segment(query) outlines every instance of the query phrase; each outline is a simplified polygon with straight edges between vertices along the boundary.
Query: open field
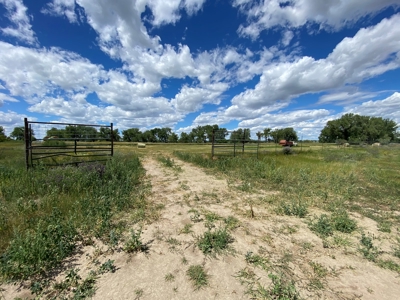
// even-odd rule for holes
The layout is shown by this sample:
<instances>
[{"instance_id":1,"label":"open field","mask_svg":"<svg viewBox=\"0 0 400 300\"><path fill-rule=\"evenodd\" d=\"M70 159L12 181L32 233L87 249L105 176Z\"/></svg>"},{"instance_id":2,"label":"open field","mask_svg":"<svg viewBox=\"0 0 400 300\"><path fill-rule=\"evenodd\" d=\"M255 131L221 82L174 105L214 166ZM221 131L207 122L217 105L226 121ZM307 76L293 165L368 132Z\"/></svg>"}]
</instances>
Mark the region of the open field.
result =
<instances>
[{"instance_id":1,"label":"open field","mask_svg":"<svg viewBox=\"0 0 400 300\"><path fill-rule=\"evenodd\" d=\"M293 155L283 155L281 149L267 144L258 160L251 157L223 158L210 159L211 145L151 144L140 150L133 144L117 143L115 158L105 166L25 170L22 143L0 143L0 217L1 253L0 270L3 282L0 288L0 297L5 299L24 298L172 299L393 299L400 294L400 148L395 146L338 148L332 145L308 144L295 148ZM18 285L8 284L11 279Z\"/></svg>"}]
</instances>

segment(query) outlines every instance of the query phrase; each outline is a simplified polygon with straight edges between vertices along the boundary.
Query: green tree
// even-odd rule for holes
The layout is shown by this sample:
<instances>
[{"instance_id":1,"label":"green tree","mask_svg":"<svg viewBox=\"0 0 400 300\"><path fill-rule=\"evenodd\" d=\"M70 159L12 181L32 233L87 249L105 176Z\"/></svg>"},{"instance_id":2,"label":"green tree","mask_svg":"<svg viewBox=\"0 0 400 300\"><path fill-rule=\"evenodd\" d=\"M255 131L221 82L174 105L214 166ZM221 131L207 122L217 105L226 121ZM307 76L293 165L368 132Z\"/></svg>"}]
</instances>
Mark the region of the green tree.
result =
<instances>
[{"instance_id":1,"label":"green tree","mask_svg":"<svg viewBox=\"0 0 400 300\"><path fill-rule=\"evenodd\" d=\"M191 133L181 132L180 137L178 141L180 143L192 143L194 141L193 136Z\"/></svg>"},{"instance_id":2,"label":"green tree","mask_svg":"<svg viewBox=\"0 0 400 300\"><path fill-rule=\"evenodd\" d=\"M3 142L7 140L7 138L5 134L4 128L1 126L0 127L0 142Z\"/></svg>"},{"instance_id":3,"label":"green tree","mask_svg":"<svg viewBox=\"0 0 400 300\"><path fill-rule=\"evenodd\" d=\"M343 115L340 119L328 121L326 125L322 130L319 137L319 142L334 142L338 140L344 140L356 143L363 142L367 142L371 143L377 141L389 141L394 140L397 127L398 127L395 121L388 119L384 119L380 117L375 117L356 115L351 113Z\"/></svg>"},{"instance_id":4,"label":"green tree","mask_svg":"<svg viewBox=\"0 0 400 300\"><path fill-rule=\"evenodd\" d=\"M143 133L137 128L129 128L131 129L123 130L122 133L122 137L123 141L128 142L143 142Z\"/></svg>"},{"instance_id":5,"label":"green tree","mask_svg":"<svg viewBox=\"0 0 400 300\"><path fill-rule=\"evenodd\" d=\"M298 137L296 132L293 128L289 127L288 128L276 129L275 130L270 132L270 135L276 143L280 140L294 141L298 141Z\"/></svg>"},{"instance_id":6,"label":"green tree","mask_svg":"<svg viewBox=\"0 0 400 300\"><path fill-rule=\"evenodd\" d=\"M264 131L264 135L265 141L269 142L267 141L269 141L269 137L271 136L272 129L270 128L266 128L262 131Z\"/></svg>"},{"instance_id":7,"label":"green tree","mask_svg":"<svg viewBox=\"0 0 400 300\"><path fill-rule=\"evenodd\" d=\"M177 143L179 138L177 134L173 132L169 135L168 140L168 142L171 143Z\"/></svg>"},{"instance_id":8,"label":"green tree","mask_svg":"<svg viewBox=\"0 0 400 300\"><path fill-rule=\"evenodd\" d=\"M15 127L12 132L11 131L10 137L16 140L22 141L24 140L25 130L24 126L20 126L22 127ZM35 130L31 129L31 133L30 134L32 138L32 140L36 140L35 136L34 131Z\"/></svg>"},{"instance_id":9,"label":"green tree","mask_svg":"<svg viewBox=\"0 0 400 300\"><path fill-rule=\"evenodd\" d=\"M251 134L250 129L245 129L239 128L231 133L230 140L235 141L249 141L251 136Z\"/></svg>"},{"instance_id":10,"label":"green tree","mask_svg":"<svg viewBox=\"0 0 400 300\"><path fill-rule=\"evenodd\" d=\"M47 130L46 135L47 138L55 136L58 138L64 138L65 136L65 131L64 129L60 129L53 127L51 129Z\"/></svg>"}]
</instances>

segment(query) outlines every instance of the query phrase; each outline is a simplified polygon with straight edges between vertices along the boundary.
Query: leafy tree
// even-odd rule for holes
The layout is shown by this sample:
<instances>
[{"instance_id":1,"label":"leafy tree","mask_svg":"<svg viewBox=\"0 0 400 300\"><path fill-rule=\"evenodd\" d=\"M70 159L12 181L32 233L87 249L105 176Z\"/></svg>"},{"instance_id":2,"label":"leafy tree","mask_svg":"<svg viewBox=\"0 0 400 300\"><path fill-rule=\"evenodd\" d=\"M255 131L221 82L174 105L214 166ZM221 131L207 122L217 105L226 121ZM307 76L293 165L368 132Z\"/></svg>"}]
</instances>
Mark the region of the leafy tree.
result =
<instances>
[{"instance_id":1,"label":"leafy tree","mask_svg":"<svg viewBox=\"0 0 400 300\"><path fill-rule=\"evenodd\" d=\"M111 134L111 128L103 127L101 127L99 132L98 135L101 138L110 139L111 137L110 132ZM119 131L116 127L116 129L113 129L112 133L113 141L120 141L121 139L121 137L119 133Z\"/></svg>"},{"instance_id":2,"label":"leafy tree","mask_svg":"<svg viewBox=\"0 0 400 300\"><path fill-rule=\"evenodd\" d=\"M122 137L123 141L128 142L140 142L144 141L143 138L143 133L137 128L129 128L131 129L123 130L122 133Z\"/></svg>"},{"instance_id":3,"label":"leafy tree","mask_svg":"<svg viewBox=\"0 0 400 300\"><path fill-rule=\"evenodd\" d=\"M5 134L4 128L1 126L0 127L0 142L3 142L7 140L7 138Z\"/></svg>"},{"instance_id":4,"label":"leafy tree","mask_svg":"<svg viewBox=\"0 0 400 300\"><path fill-rule=\"evenodd\" d=\"M279 129L275 129L275 130L270 132L270 137L271 135L274 140L274 142L279 142L279 140L297 141L298 141L298 137L296 132L293 128L289 127L287 128Z\"/></svg>"},{"instance_id":5,"label":"leafy tree","mask_svg":"<svg viewBox=\"0 0 400 300\"><path fill-rule=\"evenodd\" d=\"M269 141L269 138L271 134L272 130L271 128L265 128L264 131L264 136L266 141Z\"/></svg>"},{"instance_id":6,"label":"leafy tree","mask_svg":"<svg viewBox=\"0 0 400 300\"><path fill-rule=\"evenodd\" d=\"M156 134L158 142L167 143L169 139L169 137L172 133L172 132L171 128L167 127L165 128L156 128L157 131Z\"/></svg>"},{"instance_id":7,"label":"leafy tree","mask_svg":"<svg viewBox=\"0 0 400 300\"><path fill-rule=\"evenodd\" d=\"M397 127L398 127L395 121L388 119L384 119L380 117L375 117L356 115L351 113L343 115L340 119L328 121L326 125L322 130L318 140L321 142L334 142L337 140L344 140L356 143L363 142L367 142L371 143L375 141L387 141L394 140Z\"/></svg>"},{"instance_id":8,"label":"leafy tree","mask_svg":"<svg viewBox=\"0 0 400 300\"><path fill-rule=\"evenodd\" d=\"M251 134L250 129L244 129L240 128L233 132L232 133L230 137L230 140L235 141L246 141L250 140Z\"/></svg>"},{"instance_id":9,"label":"leafy tree","mask_svg":"<svg viewBox=\"0 0 400 300\"><path fill-rule=\"evenodd\" d=\"M189 134L185 132L181 132L180 137L178 141L180 143L192 143L194 139L193 138L192 134L191 133Z\"/></svg>"},{"instance_id":10,"label":"leafy tree","mask_svg":"<svg viewBox=\"0 0 400 300\"><path fill-rule=\"evenodd\" d=\"M168 142L171 143L177 143L179 138L177 134L173 132L169 135L168 140Z\"/></svg>"},{"instance_id":11,"label":"leafy tree","mask_svg":"<svg viewBox=\"0 0 400 300\"><path fill-rule=\"evenodd\" d=\"M59 138L64 138L65 136L65 131L64 129L60 129L53 127L49 130L47 130L46 135L46 137L50 137L55 136Z\"/></svg>"},{"instance_id":12,"label":"leafy tree","mask_svg":"<svg viewBox=\"0 0 400 300\"><path fill-rule=\"evenodd\" d=\"M13 138L13 139L22 141L26 138L24 138L25 132L25 127L23 126L19 127L15 127L9 136ZM33 129L29 129L31 130L30 135L31 133L32 140L36 140L35 136L34 135L34 131Z\"/></svg>"}]
</instances>

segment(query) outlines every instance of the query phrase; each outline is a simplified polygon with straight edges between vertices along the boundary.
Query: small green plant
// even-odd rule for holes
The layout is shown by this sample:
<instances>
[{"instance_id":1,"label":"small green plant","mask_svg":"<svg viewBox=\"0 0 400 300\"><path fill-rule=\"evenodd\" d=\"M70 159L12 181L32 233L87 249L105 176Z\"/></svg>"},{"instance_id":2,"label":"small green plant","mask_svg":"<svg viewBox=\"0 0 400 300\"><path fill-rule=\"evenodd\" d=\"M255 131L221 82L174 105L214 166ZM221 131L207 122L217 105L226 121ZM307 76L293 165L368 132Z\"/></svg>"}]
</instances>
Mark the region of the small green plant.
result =
<instances>
[{"instance_id":1,"label":"small green plant","mask_svg":"<svg viewBox=\"0 0 400 300\"><path fill-rule=\"evenodd\" d=\"M174 281L175 277L172 273L167 273L169 274L165 275L165 281L168 282Z\"/></svg>"},{"instance_id":2,"label":"small green plant","mask_svg":"<svg viewBox=\"0 0 400 300\"><path fill-rule=\"evenodd\" d=\"M391 232L391 228L392 224L390 221L384 220L380 222L378 222L378 230L382 232L386 232L389 233Z\"/></svg>"},{"instance_id":3,"label":"small green plant","mask_svg":"<svg viewBox=\"0 0 400 300\"><path fill-rule=\"evenodd\" d=\"M163 164L165 166L169 168L172 168L177 171L181 171L182 170L180 166L176 165L175 161L169 157L165 157L160 155L158 157L157 155L157 160Z\"/></svg>"},{"instance_id":4,"label":"small green plant","mask_svg":"<svg viewBox=\"0 0 400 300\"><path fill-rule=\"evenodd\" d=\"M356 221L350 218L345 210L339 210L337 211L336 211L332 214L331 219L334 229L341 232L346 233L350 233L354 231L357 227Z\"/></svg>"},{"instance_id":5,"label":"small green plant","mask_svg":"<svg viewBox=\"0 0 400 300\"><path fill-rule=\"evenodd\" d=\"M398 258L400 258L400 245L398 245L394 247L393 250L393 255Z\"/></svg>"},{"instance_id":6,"label":"small green plant","mask_svg":"<svg viewBox=\"0 0 400 300\"><path fill-rule=\"evenodd\" d=\"M268 268L268 263L269 263L268 259L259 255L255 254L254 254L250 251L246 253L245 258L246 262L255 266L261 267L262 269L267 270Z\"/></svg>"},{"instance_id":7,"label":"small green plant","mask_svg":"<svg viewBox=\"0 0 400 300\"><path fill-rule=\"evenodd\" d=\"M194 286L195 290L199 290L199 289L208 285L209 277L209 276L205 271L203 266L199 265L194 265L190 266L186 273L189 278Z\"/></svg>"},{"instance_id":8,"label":"small green plant","mask_svg":"<svg viewBox=\"0 0 400 300\"><path fill-rule=\"evenodd\" d=\"M186 234L192 233L193 231L192 229L193 225L191 224L185 224L183 228L180 232Z\"/></svg>"},{"instance_id":9,"label":"small green plant","mask_svg":"<svg viewBox=\"0 0 400 300\"><path fill-rule=\"evenodd\" d=\"M107 261L100 266L98 272L99 274L103 274L107 272L109 272L114 273L116 270L116 268L114 264L114 260L112 260L108 259Z\"/></svg>"},{"instance_id":10,"label":"small green plant","mask_svg":"<svg viewBox=\"0 0 400 300\"><path fill-rule=\"evenodd\" d=\"M391 260L379 260L378 263L379 266L385 269L388 269L394 271L398 273L400 273L400 265Z\"/></svg>"},{"instance_id":11,"label":"small green plant","mask_svg":"<svg viewBox=\"0 0 400 300\"><path fill-rule=\"evenodd\" d=\"M205 254L211 254L220 253L223 251L231 250L229 244L233 242L233 238L226 229L221 229L221 228L213 231L209 230L204 233L203 236L198 237L196 243L200 250Z\"/></svg>"},{"instance_id":12,"label":"small green plant","mask_svg":"<svg viewBox=\"0 0 400 300\"><path fill-rule=\"evenodd\" d=\"M229 230L233 230L239 227L240 226L240 222L239 221L236 217L232 216L228 216L227 218L224 218L224 222L227 229Z\"/></svg>"},{"instance_id":13,"label":"small green plant","mask_svg":"<svg viewBox=\"0 0 400 300\"><path fill-rule=\"evenodd\" d=\"M44 288L43 287L41 283L42 282L35 281L33 282L32 282L30 286L30 290L33 295L35 295L39 296L42 292Z\"/></svg>"},{"instance_id":14,"label":"small green plant","mask_svg":"<svg viewBox=\"0 0 400 300\"><path fill-rule=\"evenodd\" d=\"M130 239L126 242L124 246L124 250L129 253L136 252L140 252L140 251L144 252L148 250L148 246L144 244L143 243L141 240L141 230L139 229L138 231L132 230Z\"/></svg>"},{"instance_id":15,"label":"small green plant","mask_svg":"<svg viewBox=\"0 0 400 300\"><path fill-rule=\"evenodd\" d=\"M319 218L315 219L310 223L309 228L313 231L315 232L322 237L326 237L332 235L333 233L333 227L330 219L326 214L322 214Z\"/></svg>"},{"instance_id":16,"label":"small green plant","mask_svg":"<svg viewBox=\"0 0 400 300\"><path fill-rule=\"evenodd\" d=\"M65 281L68 286L77 286L79 282L82 278L81 277L78 273L79 272L79 268L74 269L73 267L72 269L67 272L66 274Z\"/></svg>"},{"instance_id":17,"label":"small green plant","mask_svg":"<svg viewBox=\"0 0 400 300\"><path fill-rule=\"evenodd\" d=\"M283 276L284 275L279 276L274 274L269 274L268 276L272 281L270 288L266 291L267 297L264 298L267 299L280 299L284 300L285 299L296 300L300 299L300 297L297 291L293 281L285 280Z\"/></svg>"},{"instance_id":18,"label":"small green plant","mask_svg":"<svg viewBox=\"0 0 400 300\"><path fill-rule=\"evenodd\" d=\"M139 299L143 296L144 292L143 289L139 288L140 289L137 289L134 291L136 296L135 299Z\"/></svg>"},{"instance_id":19,"label":"small green plant","mask_svg":"<svg viewBox=\"0 0 400 300\"><path fill-rule=\"evenodd\" d=\"M296 216L300 218L304 218L307 215L308 211L308 206L300 201L293 201L289 202L282 202L279 207L278 211L282 212L286 215L291 216Z\"/></svg>"},{"instance_id":20,"label":"small green plant","mask_svg":"<svg viewBox=\"0 0 400 300\"><path fill-rule=\"evenodd\" d=\"M97 277L96 273L92 271L89 274L83 281L83 282L78 285L74 293L73 298L74 299L85 299L93 296L95 293L96 288L95 287Z\"/></svg>"},{"instance_id":21,"label":"small green plant","mask_svg":"<svg viewBox=\"0 0 400 300\"><path fill-rule=\"evenodd\" d=\"M367 259L375 262L379 253L378 252L377 248L373 245L372 238L363 234L362 235L360 242L362 246L360 249L360 251L364 256Z\"/></svg>"},{"instance_id":22,"label":"small green plant","mask_svg":"<svg viewBox=\"0 0 400 300\"><path fill-rule=\"evenodd\" d=\"M183 263L181 264L187 265L188 263L188 261L186 257L182 257L181 262Z\"/></svg>"}]
</instances>

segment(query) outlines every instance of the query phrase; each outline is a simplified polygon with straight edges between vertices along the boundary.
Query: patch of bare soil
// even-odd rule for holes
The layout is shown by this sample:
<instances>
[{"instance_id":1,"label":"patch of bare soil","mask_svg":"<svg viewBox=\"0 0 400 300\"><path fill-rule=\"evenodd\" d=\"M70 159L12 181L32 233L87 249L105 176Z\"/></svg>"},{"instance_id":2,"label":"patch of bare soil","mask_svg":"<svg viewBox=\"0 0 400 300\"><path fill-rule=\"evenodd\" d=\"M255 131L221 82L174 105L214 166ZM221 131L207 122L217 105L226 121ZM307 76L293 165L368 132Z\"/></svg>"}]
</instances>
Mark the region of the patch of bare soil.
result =
<instances>
[{"instance_id":1,"label":"patch of bare soil","mask_svg":"<svg viewBox=\"0 0 400 300\"><path fill-rule=\"evenodd\" d=\"M357 219L359 229L351 234L336 234L326 242L309 230L306 219L277 215L269 200L277 192L265 193L246 193L228 185L227 180L208 175L201 169L175 159L176 164L181 170L164 167L154 159L144 158L143 163L152 187L149 203L165 206L156 222L143 225L141 238L148 246L148 251L129 254L123 251L108 252L106 245L87 246L77 259L76 265L84 272L89 273L94 255L101 264L110 258L118 269L113 273L106 273L97 278L95 299L282 299L278 296L291 295L293 299L396 299L400 294L400 279L398 273L381 268L377 264L365 259L359 251L361 232L372 233L376 247L387 254L391 251L389 240L394 236L377 231L377 223L354 213L351 218ZM227 226L233 239L230 250L214 255L204 255L197 245L198 238L209 230L213 231ZM202 265L209 277L208 284L200 289L195 288L187 273L191 265ZM6 300L17 296L28 297L26 290L18 293L8 287ZM321 214L316 210L311 213ZM138 231L139 226L133 228Z\"/></svg>"}]
</instances>

